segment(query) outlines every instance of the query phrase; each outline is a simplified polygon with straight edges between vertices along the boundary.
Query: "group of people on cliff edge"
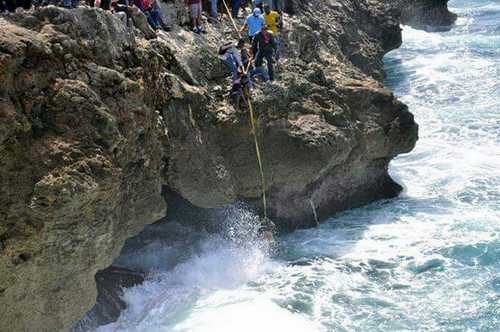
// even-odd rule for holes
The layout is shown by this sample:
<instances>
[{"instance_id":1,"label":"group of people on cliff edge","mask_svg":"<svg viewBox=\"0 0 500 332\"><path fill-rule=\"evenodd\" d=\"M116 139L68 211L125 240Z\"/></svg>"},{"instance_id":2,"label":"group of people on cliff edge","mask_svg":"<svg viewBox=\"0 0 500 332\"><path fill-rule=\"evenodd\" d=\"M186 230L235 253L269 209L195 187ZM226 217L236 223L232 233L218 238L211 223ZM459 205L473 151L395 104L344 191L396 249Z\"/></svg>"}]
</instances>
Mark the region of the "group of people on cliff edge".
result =
<instances>
[{"instance_id":1,"label":"group of people on cliff edge","mask_svg":"<svg viewBox=\"0 0 500 332\"><path fill-rule=\"evenodd\" d=\"M232 82L230 95L238 99L242 96L244 91L251 92L254 81L273 81L275 77L275 64L279 63L282 43L283 11L287 3L287 0L231 0L231 20L242 22L242 26L236 31L240 37L239 41L224 43L219 49L219 57L231 73ZM128 26L132 24L136 26L135 17L142 16L143 25L147 25L143 16L154 30L160 29L169 30L164 18L159 0L84 0L87 6L96 7L113 12ZM189 9L193 31L198 34L206 32L202 26L202 0L184 0ZM0 0L0 11L15 11L17 7L21 6L25 9L30 9L34 3L35 7L47 5L52 0ZM252 7L252 12L245 18L240 21L238 16L243 5L248 5L242 1L249 1ZM219 19L218 11L219 0L209 0L212 7L210 13L212 18ZM79 5L82 0L63 0L64 7L73 8ZM227 13L228 9L227 0L222 0ZM242 33L246 33L246 38L241 38ZM144 15L137 15L138 12Z\"/></svg>"},{"instance_id":2,"label":"group of people on cliff edge","mask_svg":"<svg viewBox=\"0 0 500 332\"><path fill-rule=\"evenodd\" d=\"M231 15L233 19L239 19L240 10L250 7L253 9L258 7L262 12L264 4L265 5L280 13L284 12L285 8L289 8L288 0L184 0L190 14L191 21L193 32L198 33L204 33L205 31L202 25L202 16L203 8L206 7L209 14L209 21L214 22L219 21L221 17L218 13L227 12Z\"/></svg>"},{"instance_id":3,"label":"group of people on cliff edge","mask_svg":"<svg viewBox=\"0 0 500 332\"><path fill-rule=\"evenodd\" d=\"M164 18L161 7L160 0L85 0L85 5L111 11L119 17L127 26L131 26L132 18L139 12L144 14L151 28L158 30L158 29L169 30ZM33 6L36 8L58 3L54 0L0 0L0 13L11 12L15 12L17 8L21 8L25 10L30 10ZM80 5L81 0L63 0L62 5L67 8L74 8Z\"/></svg>"},{"instance_id":4,"label":"group of people on cliff edge","mask_svg":"<svg viewBox=\"0 0 500 332\"><path fill-rule=\"evenodd\" d=\"M164 29L162 30L169 30L164 18L161 7L160 0L86 0L87 4L92 7L96 7L113 12L116 15L123 21L126 26L130 26L132 18L139 12L143 13L147 19L147 21L154 30ZM77 5L72 1L79 1L77 0L64 0L66 7L71 8Z\"/></svg>"},{"instance_id":5,"label":"group of people on cliff edge","mask_svg":"<svg viewBox=\"0 0 500 332\"><path fill-rule=\"evenodd\" d=\"M281 35L283 27L282 13L272 9L269 4L261 2L254 7L252 13L245 20L243 25L238 32L240 35L246 31L247 37L239 40L236 44L232 42L226 43L219 48L219 56L231 73L232 79L232 86L230 94L238 110L240 99L249 94L252 89L254 80L269 81L274 81L274 64L279 61L280 55ZM248 41L251 45L251 49L246 47ZM265 69L263 65L265 61L267 69Z\"/></svg>"}]
</instances>

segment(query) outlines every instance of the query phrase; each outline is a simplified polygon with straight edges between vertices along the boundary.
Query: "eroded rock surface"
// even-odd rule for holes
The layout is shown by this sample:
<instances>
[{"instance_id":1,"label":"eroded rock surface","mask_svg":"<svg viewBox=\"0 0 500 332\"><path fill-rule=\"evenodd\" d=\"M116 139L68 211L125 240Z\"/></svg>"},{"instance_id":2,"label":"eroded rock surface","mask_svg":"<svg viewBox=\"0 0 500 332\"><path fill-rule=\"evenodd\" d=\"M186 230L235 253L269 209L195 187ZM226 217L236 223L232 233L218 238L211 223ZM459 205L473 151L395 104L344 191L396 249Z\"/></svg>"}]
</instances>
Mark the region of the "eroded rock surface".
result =
<instances>
[{"instance_id":1,"label":"eroded rock surface","mask_svg":"<svg viewBox=\"0 0 500 332\"><path fill-rule=\"evenodd\" d=\"M108 266L119 253L124 241L164 215L166 204L160 194L165 154L162 141L166 137L156 109L159 91L157 74L169 64L141 39L135 39L115 17L96 10L81 8L70 11L50 6L31 14L0 19L0 242L0 331L51 331L68 329L74 321L94 304L96 296L94 276L97 271ZM166 98L168 90L161 94Z\"/></svg>"},{"instance_id":2,"label":"eroded rock surface","mask_svg":"<svg viewBox=\"0 0 500 332\"><path fill-rule=\"evenodd\" d=\"M89 8L67 9L48 7L34 12L0 18L0 224L0 330L54 331L68 329L92 307L96 300L95 273L111 264L126 239L138 233L144 226L165 216L166 203L160 192L163 185L199 207L218 207L241 199L260 207L260 182L247 113L239 113L228 103L226 91L229 81L216 53L221 40L232 39L230 22L208 26L208 33L200 37L175 24L185 19L185 12L169 13L173 30L152 36L147 28L128 30L111 13ZM322 219L334 212L398 194L400 187L388 176L387 167L392 158L413 148L417 139L417 127L411 114L381 83L383 76L382 55L401 44L399 9L383 1L363 0L293 1L295 16L286 18L284 59L277 74L277 82L259 85L254 92L259 128L257 133L262 144L270 212L278 226L292 228L315 225L313 207ZM177 0L168 8L183 8Z\"/></svg>"}]
</instances>

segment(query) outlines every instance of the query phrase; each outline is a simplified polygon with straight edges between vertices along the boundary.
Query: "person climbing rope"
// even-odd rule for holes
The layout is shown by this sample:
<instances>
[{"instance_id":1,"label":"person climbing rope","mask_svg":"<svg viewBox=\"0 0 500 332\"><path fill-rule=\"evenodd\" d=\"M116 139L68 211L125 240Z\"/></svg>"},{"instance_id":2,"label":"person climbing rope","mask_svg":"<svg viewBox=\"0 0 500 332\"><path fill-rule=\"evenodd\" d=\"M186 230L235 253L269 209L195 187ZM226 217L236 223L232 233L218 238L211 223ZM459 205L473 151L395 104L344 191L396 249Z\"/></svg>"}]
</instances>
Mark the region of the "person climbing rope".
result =
<instances>
[{"instance_id":1,"label":"person climbing rope","mask_svg":"<svg viewBox=\"0 0 500 332\"><path fill-rule=\"evenodd\" d=\"M248 74L243 71L244 70L239 70L234 80L233 78L230 94L230 98L234 106L236 111L240 111L240 104L241 100L246 98L251 95L252 86L252 82Z\"/></svg>"}]
</instances>

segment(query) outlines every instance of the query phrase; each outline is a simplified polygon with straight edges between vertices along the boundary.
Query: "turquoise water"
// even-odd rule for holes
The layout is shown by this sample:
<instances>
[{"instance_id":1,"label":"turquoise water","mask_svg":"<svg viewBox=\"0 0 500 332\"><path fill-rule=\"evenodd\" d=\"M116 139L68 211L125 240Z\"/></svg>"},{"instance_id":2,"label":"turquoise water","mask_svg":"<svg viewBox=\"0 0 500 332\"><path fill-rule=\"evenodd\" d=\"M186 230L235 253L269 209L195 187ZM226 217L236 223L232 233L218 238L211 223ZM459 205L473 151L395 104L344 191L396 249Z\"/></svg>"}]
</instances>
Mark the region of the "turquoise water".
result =
<instances>
[{"instance_id":1,"label":"turquoise water","mask_svg":"<svg viewBox=\"0 0 500 332\"><path fill-rule=\"evenodd\" d=\"M279 253L270 255L267 246L255 239L255 217L241 208L229 209L219 218L232 221L218 234L199 233L193 238L177 243L152 243L132 265L147 262L159 272L143 285L126 291L125 298L129 306L117 323L106 326L101 330L148 331L500 331L500 79L500 1L458 0L450 2L452 9L460 15L456 28L449 32L429 33L405 27L403 48L386 55L387 84L410 108L420 126L420 139L415 151L392 162L391 174L406 188L401 197L343 213L314 229L298 231L280 238ZM180 229L179 234L187 234L192 231ZM167 269L161 262L170 262Z\"/></svg>"}]
</instances>

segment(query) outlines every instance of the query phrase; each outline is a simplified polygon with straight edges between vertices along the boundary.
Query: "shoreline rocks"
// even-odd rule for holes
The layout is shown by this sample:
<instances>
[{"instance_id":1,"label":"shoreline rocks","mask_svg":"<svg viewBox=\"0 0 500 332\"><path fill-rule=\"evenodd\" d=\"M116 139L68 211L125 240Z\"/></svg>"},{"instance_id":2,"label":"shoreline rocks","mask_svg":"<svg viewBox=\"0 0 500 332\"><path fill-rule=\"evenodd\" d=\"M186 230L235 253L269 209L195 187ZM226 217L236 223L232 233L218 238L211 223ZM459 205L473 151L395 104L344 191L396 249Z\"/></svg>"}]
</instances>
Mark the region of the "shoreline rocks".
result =
<instances>
[{"instance_id":1,"label":"shoreline rocks","mask_svg":"<svg viewBox=\"0 0 500 332\"><path fill-rule=\"evenodd\" d=\"M120 314L127 306L122 297L125 288L129 288L141 284L145 281L145 275L144 273L116 266L112 266L96 273L95 279L97 287L97 298L94 306L91 311L87 314L86 321L80 321L78 326L73 327L72 331L80 331L84 332L102 325L108 324L117 320Z\"/></svg>"}]
</instances>

